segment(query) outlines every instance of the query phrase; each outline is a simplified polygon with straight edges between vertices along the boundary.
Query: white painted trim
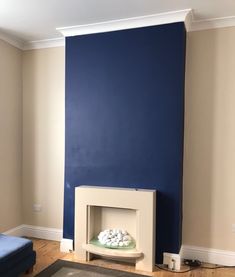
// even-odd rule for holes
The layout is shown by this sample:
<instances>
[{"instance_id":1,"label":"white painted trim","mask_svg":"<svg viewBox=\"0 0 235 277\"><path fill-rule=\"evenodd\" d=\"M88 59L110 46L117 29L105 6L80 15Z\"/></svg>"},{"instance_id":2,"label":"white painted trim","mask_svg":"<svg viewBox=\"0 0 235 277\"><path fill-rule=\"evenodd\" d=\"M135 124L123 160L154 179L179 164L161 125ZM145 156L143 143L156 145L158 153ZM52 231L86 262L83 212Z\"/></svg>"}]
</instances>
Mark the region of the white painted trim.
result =
<instances>
[{"instance_id":1,"label":"white painted trim","mask_svg":"<svg viewBox=\"0 0 235 277\"><path fill-rule=\"evenodd\" d=\"M61 229L42 227L40 226L24 225L24 235L28 237L32 237L44 239L50 240L59 241L62 239L62 231Z\"/></svg>"},{"instance_id":2,"label":"white painted trim","mask_svg":"<svg viewBox=\"0 0 235 277\"><path fill-rule=\"evenodd\" d=\"M61 241L62 237L62 230L60 229L43 227L39 226L25 225L21 225L5 232L3 233L7 235L18 236L24 236L38 238L44 239L57 241Z\"/></svg>"},{"instance_id":3,"label":"white painted trim","mask_svg":"<svg viewBox=\"0 0 235 277\"><path fill-rule=\"evenodd\" d=\"M81 35L113 31L137 28L171 23L178 22L184 22L187 32L194 31L230 27L235 27L235 16L222 17L218 18L213 18L202 20L195 20L192 9L186 9L184 10L173 11L162 13L149 15L108 21L88 24L56 28L56 30L63 34L64 37L70 36ZM61 37L50 39L31 41L24 41L5 33L0 32L0 39L22 50L26 50L46 48L57 47L65 46L65 40Z\"/></svg>"},{"instance_id":4,"label":"white painted trim","mask_svg":"<svg viewBox=\"0 0 235 277\"><path fill-rule=\"evenodd\" d=\"M2 234L13 236L20 236L18 237L24 236L24 225L20 225L7 231Z\"/></svg>"},{"instance_id":5,"label":"white painted trim","mask_svg":"<svg viewBox=\"0 0 235 277\"><path fill-rule=\"evenodd\" d=\"M195 20L192 9L186 9L184 10L173 11L162 13L149 15L108 21L88 24L56 28L56 30L63 34L64 37L71 36L89 34L113 31L158 25L177 22L184 22L187 32L194 31L230 27L235 27L235 16L222 17L218 18L213 18L202 20ZM25 41L8 34L0 32L0 39L8 43L13 46L22 50L26 50L46 48L57 47L65 46L65 42L64 38L59 37L57 38L41 40L31 41Z\"/></svg>"},{"instance_id":6,"label":"white painted trim","mask_svg":"<svg viewBox=\"0 0 235 277\"><path fill-rule=\"evenodd\" d=\"M203 20L195 20L192 13L191 23L190 21L189 31L195 31L213 29L228 27L232 27L235 26L235 16L224 17L218 18L214 18Z\"/></svg>"},{"instance_id":7,"label":"white painted trim","mask_svg":"<svg viewBox=\"0 0 235 277\"><path fill-rule=\"evenodd\" d=\"M24 45L24 41L14 37L8 34L1 32L0 33L0 39L19 49L22 50Z\"/></svg>"},{"instance_id":8,"label":"white painted trim","mask_svg":"<svg viewBox=\"0 0 235 277\"><path fill-rule=\"evenodd\" d=\"M195 20L194 17L193 10L189 9L184 10L175 11L158 14L136 17L124 19L81 25L58 28L55 29L62 33L64 37L71 36L89 34L96 33L114 31L142 27L158 25L177 22L184 22L187 32L211 29L229 27L235 26L235 16L226 17L220 18L214 18L203 20ZM43 40L31 41L19 44L19 48L23 50L39 49L44 48L58 47L65 46L65 39L62 37L56 38ZM13 45L17 47L17 45L11 44ZM1 33L0 36L1 39Z\"/></svg>"},{"instance_id":9,"label":"white painted trim","mask_svg":"<svg viewBox=\"0 0 235 277\"><path fill-rule=\"evenodd\" d=\"M72 251L73 251L73 240L69 239L67 239L63 238L60 243L60 251L63 252L68 253Z\"/></svg>"},{"instance_id":10,"label":"white painted trim","mask_svg":"<svg viewBox=\"0 0 235 277\"><path fill-rule=\"evenodd\" d=\"M232 266L231 265L235 266L235 252L231 251L221 250L217 249L200 247L196 246L186 245L182 245L180 253L181 258L186 259L184 258L191 259L197 259L203 262L228 266Z\"/></svg>"},{"instance_id":11,"label":"white painted trim","mask_svg":"<svg viewBox=\"0 0 235 277\"><path fill-rule=\"evenodd\" d=\"M65 41L64 37L58 37L60 38L47 39L43 40L31 41L25 43L23 49L24 50L38 49L47 48L58 47L65 46Z\"/></svg>"},{"instance_id":12,"label":"white painted trim","mask_svg":"<svg viewBox=\"0 0 235 277\"><path fill-rule=\"evenodd\" d=\"M128 29L151 26L164 24L176 22L184 22L187 15L191 10L187 9L185 10L173 11L164 13L128 18L103 22L81 25L66 27L56 28L56 30L61 32L65 37L70 36L89 34L114 31Z\"/></svg>"},{"instance_id":13,"label":"white painted trim","mask_svg":"<svg viewBox=\"0 0 235 277\"><path fill-rule=\"evenodd\" d=\"M187 14L185 18L185 22L184 20L186 30L188 33L191 29L191 27L193 19L193 10L190 10Z\"/></svg>"},{"instance_id":14,"label":"white painted trim","mask_svg":"<svg viewBox=\"0 0 235 277\"><path fill-rule=\"evenodd\" d=\"M48 48L65 46L65 41L64 37L60 37L51 39L40 40L34 41L28 41L28 42L21 40L15 38L11 36L4 33L0 33L0 39L21 50L28 50L37 49Z\"/></svg>"}]
</instances>

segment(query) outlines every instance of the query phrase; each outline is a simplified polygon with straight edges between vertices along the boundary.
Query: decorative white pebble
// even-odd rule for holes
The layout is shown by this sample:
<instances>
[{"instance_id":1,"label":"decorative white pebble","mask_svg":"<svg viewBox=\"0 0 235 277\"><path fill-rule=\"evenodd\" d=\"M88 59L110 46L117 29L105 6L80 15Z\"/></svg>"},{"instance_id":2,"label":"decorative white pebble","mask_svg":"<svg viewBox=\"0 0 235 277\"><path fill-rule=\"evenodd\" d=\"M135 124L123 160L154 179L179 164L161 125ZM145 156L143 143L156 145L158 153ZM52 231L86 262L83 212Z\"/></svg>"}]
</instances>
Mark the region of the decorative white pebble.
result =
<instances>
[{"instance_id":1,"label":"decorative white pebble","mask_svg":"<svg viewBox=\"0 0 235 277\"><path fill-rule=\"evenodd\" d=\"M119 229L107 229L105 230L100 232L98 236L98 239L101 244L105 246L112 247L124 247L129 246L132 240L131 236L129 235L127 231Z\"/></svg>"},{"instance_id":2,"label":"decorative white pebble","mask_svg":"<svg viewBox=\"0 0 235 277\"><path fill-rule=\"evenodd\" d=\"M124 241L123 244L124 246L128 246L130 243L130 241Z\"/></svg>"},{"instance_id":3,"label":"decorative white pebble","mask_svg":"<svg viewBox=\"0 0 235 277\"><path fill-rule=\"evenodd\" d=\"M125 235L123 238L123 241L129 241L131 239L129 235Z\"/></svg>"}]
</instances>

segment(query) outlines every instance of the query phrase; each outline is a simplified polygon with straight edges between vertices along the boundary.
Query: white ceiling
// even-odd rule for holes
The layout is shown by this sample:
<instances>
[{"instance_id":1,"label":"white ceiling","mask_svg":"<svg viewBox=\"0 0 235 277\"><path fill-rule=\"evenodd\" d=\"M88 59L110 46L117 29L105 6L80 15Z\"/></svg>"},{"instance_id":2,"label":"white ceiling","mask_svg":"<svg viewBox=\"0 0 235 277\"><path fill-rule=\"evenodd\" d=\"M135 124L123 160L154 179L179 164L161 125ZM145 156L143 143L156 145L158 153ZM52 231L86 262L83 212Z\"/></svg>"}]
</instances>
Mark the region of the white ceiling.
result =
<instances>
[{"instance_id":1,"label":"white ceiling","mask_svg":"<svg viewBox=\"0 0 235 277\"><path fill-rule=\"evenodd\" d=\"M214 18L221 18L235 16L235 0L0 0L0 32L7 34L24 42L52 39L61 37L63 35L55 28L87 24L134 17L180 10L187 9L192 9L195 22L196 21L206 20Z\"/></svg>"}]
</instances>

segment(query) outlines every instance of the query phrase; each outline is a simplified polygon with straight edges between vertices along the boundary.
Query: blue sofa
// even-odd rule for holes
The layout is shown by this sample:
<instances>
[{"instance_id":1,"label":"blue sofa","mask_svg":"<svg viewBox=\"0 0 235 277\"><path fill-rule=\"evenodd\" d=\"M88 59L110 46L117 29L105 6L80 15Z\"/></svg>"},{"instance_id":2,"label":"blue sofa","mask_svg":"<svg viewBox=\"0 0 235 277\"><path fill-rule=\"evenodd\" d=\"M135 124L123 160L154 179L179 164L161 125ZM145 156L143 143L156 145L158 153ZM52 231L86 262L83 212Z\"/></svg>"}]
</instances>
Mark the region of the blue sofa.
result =
<instances>
[{"instance_id":1,"label":"blue sofa","mask_svg":"<svg viewBox=\"0 0 235 277\"><path fill-rule=\"evenodd\" d=\"M18 277L22 273L26 272L27 270L31 270L36 261L36 253L33 249L33 244L31 240L19 237L16 237L0 234L0 276L9 277Z\"/></svg>"}]
</instances>

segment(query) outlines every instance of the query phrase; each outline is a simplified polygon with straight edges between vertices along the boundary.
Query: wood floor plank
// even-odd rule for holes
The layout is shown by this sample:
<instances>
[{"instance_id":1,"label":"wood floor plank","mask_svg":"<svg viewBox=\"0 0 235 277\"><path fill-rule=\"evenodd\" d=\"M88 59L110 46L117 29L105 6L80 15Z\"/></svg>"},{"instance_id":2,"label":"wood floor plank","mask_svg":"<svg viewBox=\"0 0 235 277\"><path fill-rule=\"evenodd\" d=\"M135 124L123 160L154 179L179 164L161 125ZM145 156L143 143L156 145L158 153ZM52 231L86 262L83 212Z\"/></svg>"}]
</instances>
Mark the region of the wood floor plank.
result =
<instances>
[{"instance_id":1,"label":"wood floor plank","mask_svg":"<svg viewBox=\"0 0 235 277\"><path fill-rule=\"evenodd\" d=\"M217 269L197 269L189 272L183 273L174 273L161 270L157 268L155 270L153 273L149 273L141 271L136 271L134 266L101 259L96 259L86 263L109 268L116 269L131 272L141 273L147 275L155 277L235 277L235 269L231 268ZM76 257L74 253L60 253L60 247L59 242L30 238L33 240L34 248L37 254L37 261L32 273L22 275L25 277L32 277L34 276L54 262L58 259L61 259L70 261L81 262Z\"/></svg>"}]
</instances>

